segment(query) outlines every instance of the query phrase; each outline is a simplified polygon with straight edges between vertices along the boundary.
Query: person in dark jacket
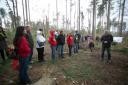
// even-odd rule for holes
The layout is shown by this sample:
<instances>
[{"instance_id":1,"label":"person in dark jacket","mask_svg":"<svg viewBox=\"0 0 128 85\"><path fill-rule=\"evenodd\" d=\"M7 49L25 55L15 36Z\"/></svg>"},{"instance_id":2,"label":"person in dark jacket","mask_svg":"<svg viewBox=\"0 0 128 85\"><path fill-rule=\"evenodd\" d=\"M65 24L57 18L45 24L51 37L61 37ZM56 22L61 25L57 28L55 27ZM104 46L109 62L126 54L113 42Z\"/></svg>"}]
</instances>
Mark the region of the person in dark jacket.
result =
<instances>
[{"instance_id":1,"label":"person in dark jacket","mask_svg":"<svg viewBox=\"0 0 128 85\"><path fill-rule=\"evenodd\" d=\"M79 46L81 35L77 32L79 31L76 31L74 37L74 53L78 53L78 49L80 48L80 44Z\"/></svg>"},{"instance_id":2,"label":"person in dark jacket","mask_svg":"<svg viewBox=\"0 0 128 85\"><path fill-rule=\"evenodd\" d=\"M64 51L63 53L64 49L64 47L63 49L65 42L65 37L62 30L61 32L60 30L60 33L57 38L57 42L58 48L57 47L58 55L59 57L64 58Z\"/></svg>"},{"instance_id":3,"label":"person in dark jacket","mask_svg":"<svg viewBox=\"0 0 128 85\"><path fill-rule=\"evenodd\" d=\"M29 61L29 57L31 53L31 49L28 41L26 38L26 34L25 27L24 26L21 26L17 27L15 36L13 42L14 45L16 50L15 50L17 54L17 56L19 56L18 60L19 58L19 66L20 64L19 70L19 74L20 84L24 85L29 84L31 83L30 79L27 73L28 69Z\"/></svg>"},{"instance_id":4,"label":"person in dark jacket","mask_svg":"<svg viewBox=\"0 0 128 85\"><path fill-rule=\"evenodd\" d=\"M32 63L32 59L33 51L34 43L33 38L31 32L31 27L29 26L24 27L26 28L26 33L27 31L26 36L26 37L29 43L31 49L31 53L29 57L29 62Z\"/></svg>"},{"instance_id":5,"label":"person in dark jacket","mask_svg":"<svg viewBox=\"0 0 128 85\"><path fill-rule=\"evenodd\" d=\"M104 54L106 49L108 56L108 61L107 59L108 62L111 61L111 53L110 52L111 44L113 41L113 36L107 31L105 31L104 35L101 37L102 47L101 59L103 60L104 58Z\"/></svg>"},{"instance_id":6,"label":"person in dark jacket","mask_svg":"<svg viewBox=\"0 0 128 85\"><path fill-rule=\"evenodd\" d=\"M7 60L5 58L5 52L4 54L5 50L6 52L7 44L5 39L7 38L5 33L4 32L2 27L0 25L0 53L3 60L3 61Z\"/></svg>"}]
</instances>

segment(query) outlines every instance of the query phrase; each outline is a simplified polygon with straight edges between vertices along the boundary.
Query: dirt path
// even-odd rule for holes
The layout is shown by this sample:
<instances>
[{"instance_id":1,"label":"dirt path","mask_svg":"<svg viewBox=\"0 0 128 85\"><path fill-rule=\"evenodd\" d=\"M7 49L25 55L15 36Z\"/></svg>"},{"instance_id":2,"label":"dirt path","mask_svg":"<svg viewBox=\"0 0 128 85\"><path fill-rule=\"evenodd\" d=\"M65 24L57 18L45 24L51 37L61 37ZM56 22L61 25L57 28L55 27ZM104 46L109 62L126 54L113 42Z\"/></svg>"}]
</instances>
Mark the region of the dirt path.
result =
<instances>
[{"instance_id":1,"label":"dirt path","mask_svg":"<svg viewBox=\"0 0 128 85\"><path fill-rule=\"evenodd\" d=\"M81 49L78 54L73 54L73 56L69 57L66 51L64 57L66 58L62 59L57 59L56 63L55 64L51 63L50 53L50 49L47 45L45 51L45 56L46 62L42 64L37 62L37 53L35 49L34 55L34 59L32 59L36 62L33 64L32 63L33 68L29 70L29 74L31 79L33 83L32 85L128 85L128 57L125 55L121 53L112 51L112 63L109 64L104 61L101 62L100 59L100 50L96 48L94 52L90 52L89 50L85 49ZM13 80L14 82L17 81L17 76L18 74L13 71L9 68L4 73L5 78L7 78ZM14 84L8 84L8 80L2 80L1 78L0 83L0 85L18 85L16 83ZM67 49L68 48L65 48L65 52ZM3 83L1 84L1 82L5 82Z\"/></svg>"},{"instance_id":2,"label":"dirt path","mask_svg":"<svg viewBox=\"0 0 128 85\"><path fill-rule=\"evenodd\" d=\"M100 59L100 51L98 50L92 53L90 51L86 50L80 50L78 54L75 54L71 57L69 57L66 53L64 59L58 59L56 63L55 64L51 64L49 60L42 66L42 77L40 80L33 84L34 85L128 85L128 57L120 53L114 52L112 52L112 63L109 64L105 61L101 62ZM50 55L46 55L47 58Z\"/></svg>"}]
</instances>

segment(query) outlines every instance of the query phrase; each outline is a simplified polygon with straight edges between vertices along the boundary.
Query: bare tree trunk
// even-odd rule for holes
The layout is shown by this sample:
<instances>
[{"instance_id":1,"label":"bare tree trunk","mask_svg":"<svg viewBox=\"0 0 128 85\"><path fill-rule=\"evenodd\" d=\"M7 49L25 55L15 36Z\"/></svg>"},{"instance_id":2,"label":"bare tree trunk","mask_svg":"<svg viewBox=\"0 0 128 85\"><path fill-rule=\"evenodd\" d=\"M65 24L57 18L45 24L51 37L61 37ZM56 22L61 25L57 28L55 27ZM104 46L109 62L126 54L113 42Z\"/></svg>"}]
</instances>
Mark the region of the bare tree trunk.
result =
<instances>
[{"instance_id":1,"label":"bare tree trunk","mask_svg":"<svg viewBox=\"0 0 128 85\"><path fill-rule=\"evenodd\" d=\"M120 0L119 5L119 10L118 23L118 36L120 32L120 21L121 9L121 0Z\"/></svg>"},{"instance_id":2,"label":"bare tree trunk","mask_svg":"<svg viewBox=\"0 0 128 85\"><path fill-rule=\"evenodd\" d=\"M80 0L78 0L78 30L80 33Z\"/></svg>"},{"instance_id":3,"label":"bare tree trunk","mask_svg":"<svg viewBox=\"0 0 128 85\"><path fill-rule=\"evenodd\" d=\"M124 17L123 19L124 14L125 2L125 0L124 0L122 5L122 9L121 20L121 24L120 31L119 35L122 36L123 23L123 21Z\"/></svg>"},{"instance_id":4,"label":"bare tree trunk","mask_svg":"<svg viewBox=\"0 0 128 85\"><path fill-rule=\"evenodd\" d=\"M92 35L94 39L96 35L96 0L93 0L93 21L92 25L93 23L92 28Z\"/></svg>"},{"instance_id":5,"label":"bare tree trunk","mask_svg":"<svg viewBox=\"0 0 128 85\"><path fill-rule=\"evenodd\" d=\"M13 11L14 15L13 13L14 17L14 25L15 23L14 29L16 26L16 15L15 8L15 4L14 0L12 0L13 6Z\"/></svg>"},{"instance_id":6,"label":"bare tree trunk","mask_svg":"<svg viewBox=\"0 0 128 85\"><path fill-rule=\"evenodd\" d=\"M110 6L111 2L112 1L108 0L108 4L107 15L107 30L111 31L110 30Z\"/></svg>"},{"instance_id":7,"label":"bare tree trunk","mask_svg":"<svg viewBox=\"0 0 128 85\"><path fill-rule=\"evenodd\" d=\"M0 26L2 26L2 18L0 16Z\"/></svg>"},{"instance_id":8,"label":"bare tree trunk","mask_svg":"<svg viewBox=\"0 0 128 85\"><path fill-rule=\"evenodd\" d=\"M66 31L67 29L67 0L66 1L66 21L65 19L66 23Z\"/></svg>"},{"instance_id":9,"label":"bare tree trunk","mask_svg":"<svg viewBox=\"0 0 128 85\"><path fill-rule=\"evenodd\" d=\"M28 24L28 5L27 0L25 0L25 4L26 16L26 24Z\"/></svg>"},{"instance_id":10,"label":"bare tree trunk","mask_svg":"<svg viewBox=\"0 0 128 85\"><path fill-rule=\"evenodd\" d=\"M15 0L16 6L16 14L18 20L19 15L18 14L18 7L17 0ZM19 25L19 21L17 20L17 27Z\"/></svg>"},{"instance_id":11,"label":"bare tree trunk","mask_svg":"<svg viewBox=\"0 0 128 85\"><path fill-rule=\"evenodd\" d=\"M72 0L70 0L70 30L71 28L71 19L72 7Z\"/></svg>"},{"instance_id":12,"label":"bare tree trunk","mask_svg":"<svg viewBox=\"0 0 128 85\"><path fill-rule=\"evenodd\" d=\"M30 8L30 1L28 0L28 8L29 20L29 24L31 20Z\"/></svg>"},{"instance_id":13,"label":"bare tree trunk","mask_svg":"<svg viewBox=\"0 0 128 85\"><path fill-rule=\"evenodd\" d=\"M75 24L77 23L75 23L76 11L76 4L75 2L75 6L74 17L74 30L75 28Z\"/></svg>"},{"instance_id":14,"label":"bare tree trunk","mask_svg":"<svg viewBox=\"0 0 128 85\"><path fill-rule=\"evenodd\" d=\"M56 14L57 26L57 30L58 28L58 0L56 0Z\"/></svg>"},{"instance_id":15,"label":"bare tree trunk","mask_svg":"<svg viewBox=\"0 0 128 85\"><path fill-rule=\"evenodd\" d=\"M24 0L22 0L22 4L23 16L23 22L25 26L25 15L24 4Z\"/></svg>"}]
</instances>

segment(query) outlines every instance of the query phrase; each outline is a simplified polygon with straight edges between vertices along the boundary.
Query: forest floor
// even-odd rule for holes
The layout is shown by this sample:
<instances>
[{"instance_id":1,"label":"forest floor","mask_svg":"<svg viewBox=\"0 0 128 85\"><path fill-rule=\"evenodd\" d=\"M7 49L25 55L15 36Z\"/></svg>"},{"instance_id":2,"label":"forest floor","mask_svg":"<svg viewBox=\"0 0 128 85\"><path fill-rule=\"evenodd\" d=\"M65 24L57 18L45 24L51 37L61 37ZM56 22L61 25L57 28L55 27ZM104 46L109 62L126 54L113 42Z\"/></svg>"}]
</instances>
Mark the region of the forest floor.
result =
<instances>
[{"instance_id":1,"label":"forest floor","mask_svg":"<svg viewBox=\"0 0 128 85\"><path fill-rule=\"evenodd\" d=\"M128 85L128 57L127 55L120 52L114 51L112 51L112 62L107 64L106 59L103 61L100 60L100 56L101 50L98 48L94 48L96 49L92 52L84 47L81 47L84 49L80 49L78 54L73 54L70 58L67 53L67 48L65 48L65 52L66 51L64 55L66 57L63 59L57 58L56 63L53 64L51 61L50 54L50 50L49 46L46 46L45 53L45 58L46 62L44 63L38 63L37 60L37 55L36 48L33 56L34 56L33 60L34 62L31 69L29 69L29 74L31 79L33 83L32 85ZM17 84L18 80L18 72L11 69L10 63L6 63L8 64L0 64L0 69L2 69L0 75L0 85L19 85ZM10 60L7 61L10 62ZM81 45L84 46L86 45Z\"/></svg>"}]
</instances>

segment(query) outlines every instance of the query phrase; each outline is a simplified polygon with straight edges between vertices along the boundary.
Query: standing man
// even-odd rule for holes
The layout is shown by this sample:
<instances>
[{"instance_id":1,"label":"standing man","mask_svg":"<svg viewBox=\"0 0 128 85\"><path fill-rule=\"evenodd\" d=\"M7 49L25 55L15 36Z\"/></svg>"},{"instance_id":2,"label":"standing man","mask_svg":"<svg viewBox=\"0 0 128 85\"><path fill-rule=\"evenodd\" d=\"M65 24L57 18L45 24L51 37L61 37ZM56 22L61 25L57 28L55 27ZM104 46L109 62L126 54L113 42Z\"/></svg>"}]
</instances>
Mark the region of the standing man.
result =
<instances>
[{"instance_id":1,"label":"standing man","mask_svg":"<svg viewBox=\"0 0 128 85\"><path fill-rule=\"evenodd\" d=\"M58 50L57 48L58 52L58 56L62 58L64 58L64 51L63 53L64 49L63 47L65 43L65 37L62 30L61 32L60 30L60 33L57 38Z\"/></svg>"},{"instance_id":2,"label":"standing man","mask_svg":"<svg viewBox=\"0 0 128 85\"><path fill-rule=\"evenodd\" d=\"M74 53L78 53L78 49L81 47L79 46L81 35L77 32L79 31L76 31L74 37Z\"/></svg>"},{"instance_id":3,"label":"standing man","mask_svg":"<svg viewBox=\"0 0 128 85\"><path fill-rule=\"evenodd\" d=\"M111 43L113 42L113 36L107 31L105 31L105 32L101 38L102 46L102 50L101 57L102 61L104 58L105 49L107 52L108 58L107 62L111 62L111 55L110 51L111 47Z\"/></svg>"},{"instance_id":4,"label":"standing man","mask_svg":"<svg viewBox=\"0 0 128 85\"><path fill-rule=\"evenodd\" d=\"M25 28L27 33L26 32L26 37L29 43L30 49L31 47L31 52L29 58L29 62L32 63L32 59L33 51L34 43L31 32L31 27L30 26L26 26Z\"/></svg>"}]
</instances>

